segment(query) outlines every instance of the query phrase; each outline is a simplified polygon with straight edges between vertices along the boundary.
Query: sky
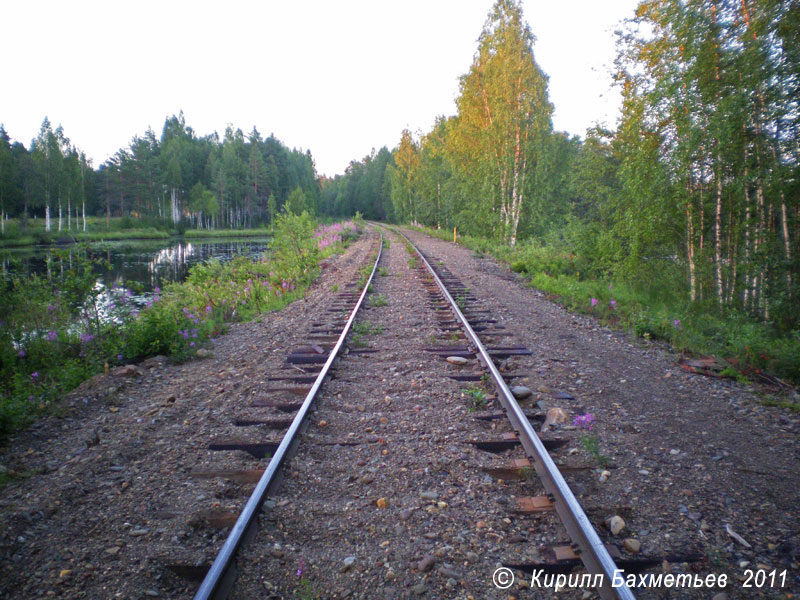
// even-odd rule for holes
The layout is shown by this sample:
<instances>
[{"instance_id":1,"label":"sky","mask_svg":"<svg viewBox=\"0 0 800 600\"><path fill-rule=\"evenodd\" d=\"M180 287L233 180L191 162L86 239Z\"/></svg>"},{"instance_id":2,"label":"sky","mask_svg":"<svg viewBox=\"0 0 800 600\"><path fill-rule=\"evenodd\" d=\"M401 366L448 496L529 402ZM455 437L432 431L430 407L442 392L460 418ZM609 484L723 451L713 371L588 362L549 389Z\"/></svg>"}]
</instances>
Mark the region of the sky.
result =
<instances>
[{"instance_id":1,"label":"sky","mask_svg":"<svg viewBox=\"0 0 800 600\"><path fill-rule=\"evenodd\" d=\"M405 127L417 134L428 133L438 115L455 115L459 76L467 72L477 49L477 41L494 0L310 0L284 3L276 0L208 2L204 0L46 1L4 2L0 8L2 70L0 74L0 120L11 137L29 146L46 115L97 166L151 126L159 137L166 117L183 110L187 123L199 135L225 131L228 124L247 133L255 126L264 137L272 133L288 147L311 151L319 174L336 175L377 148L396 146ZM619 111L619 91L610 84L615 50L615 31L621 20L632 16L638 0L523 0L524 15L535 36L534 57L548 77L554 129L583 136L587 128L599 123L614 127Z\"/></svg>"}]
</instances>

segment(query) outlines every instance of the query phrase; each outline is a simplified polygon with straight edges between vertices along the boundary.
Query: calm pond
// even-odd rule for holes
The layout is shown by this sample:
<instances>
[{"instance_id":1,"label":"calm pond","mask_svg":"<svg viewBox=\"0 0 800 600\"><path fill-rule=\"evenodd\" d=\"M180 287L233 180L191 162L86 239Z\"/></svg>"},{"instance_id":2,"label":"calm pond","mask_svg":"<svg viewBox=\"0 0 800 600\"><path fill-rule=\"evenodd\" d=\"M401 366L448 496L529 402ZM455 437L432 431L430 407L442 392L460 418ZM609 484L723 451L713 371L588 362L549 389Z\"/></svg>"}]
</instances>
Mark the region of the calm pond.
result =
<instances>
[{"instance_id":1,"label":"calm pond","mask_svg":"<svg viewBox=\"0 0 800 600\"><path fill-rule=\"evenodd\" d=\"M267 249L269 240L265 238L224 238L207 240L132 240L93 244L91 248L98 258L107 259L111 266L110 270L97 267L98 285L105 287L115 285L132 289L143 298L151 294L156 285L160 286L170 282L183 281L192 265L214 258L225 261L237 255L254 256L259 255ZM16 249L0 250L0 268L3 273L45 273L49 270L60 268L58 261L50 260L51 246L36 246ZM69 246L60 246L59 249L69 249Z\"/></svg>"}]
</instances>

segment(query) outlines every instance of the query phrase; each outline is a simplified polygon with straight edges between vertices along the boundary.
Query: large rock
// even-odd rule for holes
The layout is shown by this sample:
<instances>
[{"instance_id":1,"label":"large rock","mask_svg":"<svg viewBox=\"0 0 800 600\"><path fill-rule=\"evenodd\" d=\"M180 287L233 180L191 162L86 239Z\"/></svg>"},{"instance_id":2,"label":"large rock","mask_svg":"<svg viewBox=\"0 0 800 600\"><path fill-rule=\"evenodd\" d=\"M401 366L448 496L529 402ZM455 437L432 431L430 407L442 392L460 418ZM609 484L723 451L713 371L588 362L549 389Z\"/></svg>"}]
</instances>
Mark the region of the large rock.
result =
<instances>
[{"instance_id":1,"label":"large rock","mask_svg":"<svg viewBox=\"0 0 800 600\"><path fill-rule=\"evenodd\" d=\"M613 535L617 535L624 529L626 524L622 517L615 515L606 521L606 525Z\"/></svg>"},{"instance_id":2,"label":"large rock","mask_svg":"<svg viewBox=\"0 0 800 600\"><path fill-rule=\"evenodd\" d=\"M519 400L526 399L532 395L532 391L529 387L518 385L520 386L515 386L510 389L515 398Z\"/></svg>"},{"instance_id":3,"label":"large rock","mask_svg":"<svg viewBox=\"0 0 800 600\"><path fill-rule=\"evenodd\" d=\"M562 424L567 422L568 418L568 413L563 409L558 407L554 407L547 410L545 420L541 428L542 433L543 432L549 431L551 426L555 424Z\"/></svg>"}]
</instances>

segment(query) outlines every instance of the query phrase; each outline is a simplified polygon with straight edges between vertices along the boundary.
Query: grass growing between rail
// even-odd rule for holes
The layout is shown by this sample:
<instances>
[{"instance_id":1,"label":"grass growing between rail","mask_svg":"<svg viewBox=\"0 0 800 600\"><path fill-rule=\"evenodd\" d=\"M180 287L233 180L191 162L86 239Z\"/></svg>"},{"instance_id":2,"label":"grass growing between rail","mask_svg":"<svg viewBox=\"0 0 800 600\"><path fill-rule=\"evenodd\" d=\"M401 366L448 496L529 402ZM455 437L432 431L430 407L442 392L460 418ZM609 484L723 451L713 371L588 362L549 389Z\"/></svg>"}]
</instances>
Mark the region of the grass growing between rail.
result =
<instances>
[{"instance_id":1,"label":"grass growing between rail","mask_svg":"<svg viewBox=\"0 0 800 600\"><path fill-rule=\"evenodd\" d=\"M520 243L514 248L482 238L459 236L458 243L472 250L478 255L490 255L508 264L512 270L525 276L531 286L546 293L549 298L576 312L596 316L603 324L631 329L636 336L646 339L667 341L677 350L695 355L712 355L728 360L732 366L722 374L741 381L765 371L794 384L800 384L800 330L780 335L768 324L760 322L740 313L731 312L721 313L708 305L691 303L659 281L628 281L587 274L594 270L591 261L566 249L532 243ZM423 228L414 228L434 237L452 242L452 232ZM800 406L793 402L781 402L787 407L800 412Z\"/></svg>"},{"instance_id":2,"label":"grass growing between rail","mask_svg":"<svg viewBox=\"0 0 800 600\"><path fill-rule=\"evenodd\" d=\"M213 260L192 268L185 282L158 288L145 306L137 305L131 291L120 287L104 288L98 284L93 270L96 262L87 246L82 253L53 251L58 268L51 269L51 275L10 276L0 280L0 441L50 410L56 398L99 372L161 354L178 362L191 359L231 322L250 320L266 312L278 310L303 295L309 284L319 275L318 261L340 250L358 235L362 224L350 222L334 227L319 227L307 213L296 215L286 212L277 218L270 252L256 261L241 256L224 263Z\"/></svg>"}]
</instances>

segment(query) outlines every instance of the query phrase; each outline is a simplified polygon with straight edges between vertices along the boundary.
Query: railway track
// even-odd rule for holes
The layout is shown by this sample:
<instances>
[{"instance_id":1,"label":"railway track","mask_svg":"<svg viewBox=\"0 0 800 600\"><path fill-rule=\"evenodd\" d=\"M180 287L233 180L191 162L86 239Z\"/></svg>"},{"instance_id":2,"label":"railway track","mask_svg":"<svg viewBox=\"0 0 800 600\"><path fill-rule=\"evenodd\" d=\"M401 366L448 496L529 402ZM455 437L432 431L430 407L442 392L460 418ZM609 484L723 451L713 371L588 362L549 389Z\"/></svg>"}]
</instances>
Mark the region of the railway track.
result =
<instances>
[{"instance_id":1,"label":"railway track","mask_svg":"<svg viewBox=\"0 0 800 600\"><path fill-rule=\"evenodd\" d=\"M564 446L564 439L536 434L530 421L541 421L543 414L521 408L507 382L521 375L513 372L516 361L531 353L529 349L513 345L513 335L440 263L428 260L401 232L391 232L397 243L402 239L408 253L408 267L416 279L437 334L428 336L421 350L440 370L443 363L451 387L466 385L472 421L479 424L477 431L462 441L484 456L479 472L492 475L502 487L507 480L520 480L529 486L534 470L544 490L536 496L513 494L508 512L522 523L528 514L541 526L542 515L557 514L564 529L550 521L547 527L527 528L549 530L550 544L545 552L512 552L496 563L497 568L483 572L481 587L488 586L501 568L503 575L536 570L551 574L569 572L581 561L588 573L603 576L594 580L597 593L604 598L634 598L627 586L611 585L617 566L547 451ZM365 336L381 330L358 315L387 303L382 293L372 293L370 307L363 307L382 257L383 235L375 259L355 283L348 284L328 311L329 319L309 324L308 345L294 350L287 355L287 372L269 377L276 399L262 400L261 405L288 411L297 409L293 418L271 419L272 426L289 425L281 440L265 443L223 439L209 446L213 450L243 450L261 458L272 456L240 515L226 518L231 531L210 568L198 567L206 573L194 599L255 597L265 589L275 597L391 597L399 592L391 586L383 592L347 589L314 589L304 573L334 571L339 579L349 573L359 558L349 554L341 564L324 564L327 557L307 557L299 551L296 569L287 567L286 553L279 542L263 542L254 527L260 510L269 497L282 497L278 484L287 468L287 458L295 453L303 436L315 453L341 453L344 470L366 466L369 471L358 480L366 485L375 482L377 471L357 453L374 445L382 458L394 452L389 417L378 417L379 426L362 428L366 438L350 427L346 437L324 439L328 422L315 416L314 434L307 432L313 403L323 387L335 387L337 380L347 386L349 362L384 363L379 367L397 376L399 367L385 349L363 341ZM455 594L469 589L456 568L438 558L439 552L408 563L428 580L433 564L442 563L437 572L447 575L445 590ZM276 528L292 540L291 523L282 524L280 509L296 502L288 499L297 490L288 490L280 501L268 501L267 530ZM457 495L451 492L419 491L423 504L410 510L434 513L448 508L447 500ZM266 546L270 560L279 562L278 571L289 571L288 580L275 584L262 578L277 566L261 564ZM384 513L398 498L374 493L367 502L368 509ZM510 450L519 457L498 465L493 454ZM350 404L343 407L341 392L327 411L353 410ZM315 498L301 495L299 501L310 508L299 513L314 512ZM635 570L653 562L627 560L624 567ZM331 369L341 350L347 352L334 371L334 384L330 386ZM246 537L258 540L241 551L246 556L234 560ZM243 583L235 583L237 562L243 563ZM413 594L424 595L429 587L421 584L412 587ZM244 419L237 425L263 425L268 421ZM399 577L389 565L385 579L393 583ZM313 527L306 526L299 536L314 539ZM399 428L394 431L413 447L413 440ZM478 554L467 552L468 562L481 562ZM409 508L398 513L401 521L409 520ZM371 393L382 395L387 386L378 385ZM332 511L320 497L322 515ZM505 589L505 579L493 582L498 589ZM389 409L393 397L385 395L385 408ZM304 394L302 402L284 398ZM358 318L360 326L354 334L350 331ZM408 376L414 369L405 367L402 373ZM383 539L378 548L392 545ZM426 539L435 539L435 534L426 532ZM397 555L388 555L384 567ZM380 587L381 581L373 580L370 585ZM366 407L357 405L355 409L365 413ZM343 344L350 333L349 348ZM347 507L353 503L337 498ZM507 515L502 523L513 523ZM294 468L290 480L299 474ZM346 529L339 535L348 538ZM503 534L493 532L502 541Z\"/></svg>"}]
</instances>

